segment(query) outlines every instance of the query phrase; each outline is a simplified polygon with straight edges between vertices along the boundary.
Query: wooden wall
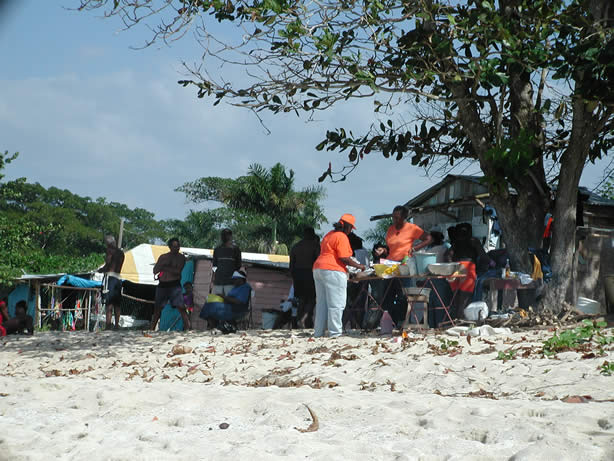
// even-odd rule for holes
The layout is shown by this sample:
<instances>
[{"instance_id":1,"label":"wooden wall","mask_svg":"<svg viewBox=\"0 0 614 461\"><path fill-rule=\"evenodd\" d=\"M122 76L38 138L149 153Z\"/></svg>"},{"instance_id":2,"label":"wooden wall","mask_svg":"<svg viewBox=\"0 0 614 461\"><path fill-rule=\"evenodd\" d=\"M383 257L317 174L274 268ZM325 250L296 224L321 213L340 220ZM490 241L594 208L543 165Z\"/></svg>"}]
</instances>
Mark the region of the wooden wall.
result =
<instances>
[{"instance_id":1,"label":"wooden wall","mask_svg":"<svg viewBox=\"0 0 614 461\"><path fill-rule=\"evenodd\" d=\"M257 266L247 266L246 270L248 281L254 292L252 307L253 328L257 329L262 327L262 309L278 308L281 300L287 298L292 282L290 275L288 270L276 269ZM212 268L211 260L202 259L196 261L193 286L195 307L192 317L192 322L194 330L204 330L207 322L199 318L200 311L206 300L210 288Z\"/></svg>"}]
</instances>

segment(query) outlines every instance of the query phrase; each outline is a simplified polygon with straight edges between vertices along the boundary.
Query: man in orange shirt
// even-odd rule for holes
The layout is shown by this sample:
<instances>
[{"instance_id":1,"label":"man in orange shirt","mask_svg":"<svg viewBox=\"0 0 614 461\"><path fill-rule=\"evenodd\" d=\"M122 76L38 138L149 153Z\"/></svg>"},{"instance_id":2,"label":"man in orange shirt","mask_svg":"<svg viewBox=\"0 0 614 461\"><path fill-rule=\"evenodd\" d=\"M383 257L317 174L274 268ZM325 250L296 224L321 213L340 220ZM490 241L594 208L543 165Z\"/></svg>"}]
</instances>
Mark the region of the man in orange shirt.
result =
<instances>
[{"instance_id":1,"label":"man in orange shirt","mask_svg":"<svg viewBox=\"0 0 614 461\"><path fill-rule=\"evenodd\" d=\"M428 246L432 241L432 236L413 223L406 222L410 211L400 204L393 209L392 219L393 223L389 228L386 235L386 242L389 249L388 259L396 261L402 261L406 256L411 257L413 252ZM398 281L387 281L393 284L388 290L388 293L383 303L384 309L388 310L394 322L398 325L405 317L407 306L406 298L398 285ZM411 286L412 279L401 279L402 286ZM420 244L414 245L415 240L420 240Z\"/></svg>"},{"instance_id":2,"label":"man in orange shirt","mask_svg":"<svg viewBox=\"0 0 614 461\"><path fill-rule=\"evenodd\" d=\"M349 233L355 228L355 217L350 214L344 214L338 222L334 223L333 228L321 241L320 254L313 266L313 274L316 292L316 308L314 330L314 337L322 337L328 328L330 338L342 335L342 323L343 311L346 305L347 291L347 273L346 266L350 266L365 270L365 265L354 262L351 258L352 250L348 237Z\"/></svg>"}]
</instances>

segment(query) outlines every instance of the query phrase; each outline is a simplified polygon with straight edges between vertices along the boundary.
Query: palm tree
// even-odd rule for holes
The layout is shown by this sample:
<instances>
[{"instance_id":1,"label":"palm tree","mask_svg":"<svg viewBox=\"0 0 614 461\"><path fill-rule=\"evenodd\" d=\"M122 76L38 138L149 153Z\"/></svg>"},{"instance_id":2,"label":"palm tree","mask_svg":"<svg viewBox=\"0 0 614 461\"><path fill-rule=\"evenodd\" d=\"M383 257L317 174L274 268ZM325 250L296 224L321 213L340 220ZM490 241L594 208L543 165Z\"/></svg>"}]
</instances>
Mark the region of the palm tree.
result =
<instances>
[{"instance_id":1,"label":"palm tree","mask_svg":"<svg viewBox=\"0 0 614 461\"><path fill-rule=\"evenodd\" d=\"M277 246L277 235L278 227L283 220L289 220L295 218L311 206L311 210L319 219L323 218L322 212L318 204L313 210L313 204L318 202L324 194L322 187L313 187L300 191L294 191L294 170L287 170L281 163L277 163L269 170L257 163L250 165L247 175L237 180L239 186L229 203L233 207L257 213L268 217L271 230L271 247Z\"/></svg>"},{"instance_id":2,"label":"palm tree","mask_svg":"<svg viewBox=\"0 0 614 461\"><path fill-rule=\"evenodd\" d=\"M266 246L268 251L275 251L278 247L289 246L302 234L303 227L308 225L317 227L326 220L319 202L326 194L321 186L312 186L299 191L294 190L294 173L292 169L287 170L281 163L276 163L270 170L256 163L249 166L247 175L239 177L235 180L216 177L207 177L185 184L176 190L185 193L188 199L195 202L216 201L227 206L232 213L242 217L238 222L255 227L250 236L253 244L261 251ZM264 246L262 240L262 231L270 229L270 244ZM285 241L278 246L278 239L281 234Z\"/></svg>"}]
</instances>

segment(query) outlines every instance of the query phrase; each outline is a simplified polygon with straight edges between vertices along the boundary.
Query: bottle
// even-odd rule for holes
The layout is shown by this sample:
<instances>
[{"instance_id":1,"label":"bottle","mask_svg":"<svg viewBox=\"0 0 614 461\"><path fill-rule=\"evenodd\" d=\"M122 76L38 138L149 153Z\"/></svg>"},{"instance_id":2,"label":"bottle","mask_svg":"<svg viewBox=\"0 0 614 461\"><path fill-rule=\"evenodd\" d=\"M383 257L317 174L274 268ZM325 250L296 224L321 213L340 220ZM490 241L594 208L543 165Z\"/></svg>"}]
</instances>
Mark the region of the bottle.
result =
<instances>
[{"instance_id":1,"label":"bottle","mask_svg":"<svg viewBox=\"0 0 614 461\"><path fill-rule=\"evenodd\" d=\"M509 257L506 261L505 270L505 278L510 278L511 276L511 272L510 268Z\"/></svg>"}]
</instances>

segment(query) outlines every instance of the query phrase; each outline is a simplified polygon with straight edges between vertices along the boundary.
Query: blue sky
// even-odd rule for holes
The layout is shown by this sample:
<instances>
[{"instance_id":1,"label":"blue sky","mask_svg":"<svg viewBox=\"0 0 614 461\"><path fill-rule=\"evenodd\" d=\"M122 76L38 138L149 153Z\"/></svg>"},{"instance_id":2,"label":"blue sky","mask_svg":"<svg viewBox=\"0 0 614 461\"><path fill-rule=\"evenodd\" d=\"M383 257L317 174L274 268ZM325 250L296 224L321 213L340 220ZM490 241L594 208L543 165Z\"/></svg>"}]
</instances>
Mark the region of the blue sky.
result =
<instances>
[{"instance_id":1,"label":"blue sky","mask_svg":"<svg viewBox=\"0 0 614 461\"><path fill-rule=\"evenodd\" d=\"M317 115L317 121L307 123L293 115L265 117L271 133L267 134L256 118L248 111L221 104L213 108L213 100L197 99L193 90L180 87L176 82L183 77L181 61L195 62L202 52L190 35L168 47L158 46L136 51L129 47L141 45L148 36L146 30L122 32L119 21L100 19L100 13L79 13L62 8L76 5L76 0L18 0L0 9L0 150L20 151L20 157L6 170L7 178L25 177L31 182L68 189L82 196L101 197L150 210L159 218L183 218L194 205L185 203L183 195L172 190L185 182L205 176L236 177L245 174L249 165L256 162L268 167L278 161L295 170L297 187L312 186L331 160L335 170L344 164L344 155L314 150L328 128L343 126L361 134L373 120L372 103L363 102L347 104ZM373 153L344 183L324 183L328 195L324 202L326 216L333 221L346 212L356 214L359 231L371 227L369 216L389 211L398 203L403 203L441 179L425 177L424 171L411 166L408 158L398 162ZM590 187L598 181L604 164L587 168L581 184ZM463 173L477 173L474 168Z\"/></svg>"}]
</instances>

